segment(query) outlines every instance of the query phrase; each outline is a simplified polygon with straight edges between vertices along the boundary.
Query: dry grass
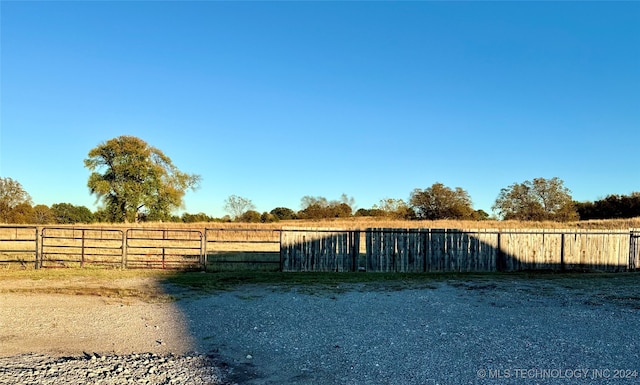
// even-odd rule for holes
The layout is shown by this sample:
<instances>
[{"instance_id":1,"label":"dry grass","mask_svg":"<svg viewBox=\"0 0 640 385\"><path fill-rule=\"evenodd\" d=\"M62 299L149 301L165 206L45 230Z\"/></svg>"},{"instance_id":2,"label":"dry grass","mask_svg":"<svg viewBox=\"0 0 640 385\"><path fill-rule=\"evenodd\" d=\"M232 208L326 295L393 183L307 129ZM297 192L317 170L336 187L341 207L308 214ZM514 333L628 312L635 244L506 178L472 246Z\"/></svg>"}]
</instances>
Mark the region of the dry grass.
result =
<instances>
[{"instance_id":1,"label":"dry grass","mask_svg":"<svg viewBox=\"0 0 640 385\"><path fill-rule=\"evenodd\" d=\"M379 217L352 217L320 220L288 220L271 223L239 223L213 222L187 223L161 222L105 224L46 225L41 227L70 228L86 228L110 230L143 229L155 230L162 229L176 229L205 231L205 229L236 230L258 229L265 230L278 230L288 227L312 227L342 229L348 230L355 229L378 228L436 228L459 229L584 229L617 230L640 229L640 218L595 220L568 222L560 222L546 221L542 222L530 221L517 221L513 220L505 221L491 220L481 221L459 220L397 220ZM25 233L29 233L33 230L26 229Z\"/></svg>"},{"instance_id":2,"label":"dry grass","mask_svg":"<svg viewBox=\"0 0 640 385\"><path fill-rule=\"evenodd\" d=\"M137 299L152 303L166 302L174 300L171 294L166 292L161 283L176 273L172 272L155 270L121 270L84 268L85 269L55 269L39 270L29 269L25 270L5 269L0 269L0 293L43 294L88 295L113 300L127 301L133 299Z\"/></svg>"},{"instance_id":3,"label":"dry grass","mask_svg":"<svg viewBox=\"0 0 640 385\"><path fill-rule=\"evenodd\" d=\"M165 226L169 228L192 228L196 229L211 228L216 228L228 230L235 229L280 229L288 227L310 227L343 229L347 230L373 228L421 228L460 229L464 230L471 229L574 229L597 230L619 230L640 229L640 218L579 221L573 222L557 222L547 221L543 222L525 221L505 221L489 220L485 221L441 220L430 221L406 220L395 220L386 218L366 217L327 219L315 221L307 220L290 220L267 224L257 223L216 223L172 224L168 223L141 225L142 227Z\"/></svg>"}]
</instances>

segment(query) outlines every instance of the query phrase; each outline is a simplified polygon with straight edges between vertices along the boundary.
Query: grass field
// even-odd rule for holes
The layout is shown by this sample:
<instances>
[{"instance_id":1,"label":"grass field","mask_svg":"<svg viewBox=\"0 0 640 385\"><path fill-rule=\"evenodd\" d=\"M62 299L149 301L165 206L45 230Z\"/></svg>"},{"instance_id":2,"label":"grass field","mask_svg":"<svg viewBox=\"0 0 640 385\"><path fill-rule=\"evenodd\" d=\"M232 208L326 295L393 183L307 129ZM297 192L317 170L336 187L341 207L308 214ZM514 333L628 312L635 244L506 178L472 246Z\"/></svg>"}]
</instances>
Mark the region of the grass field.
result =
<instances>
[{"instance_id":1,"label":"grass field","mask_svg":"<svg viewBox=\"0 0 640 385\"><path fill-rule=\"evenodd\" d=\"M269 223L207 222L194 223L168 222L123 223L117 224L100 223L67 225L45 225L52 227L84 227L114 229L144 228L155 229L191 229L195 230L214 229L230 230L235 229L281 229L287 227L309 227L343 229L390 228L437 228L460 229L580 229L625 230L632 228L640 229L640 218L578 221L571 222L535 221L520 221L510 220L504 221L492 220L480 221L458 220L397 220L380 217L351 217L345 218L314 220L287 220Z\"/></svg>"}]
</instances>

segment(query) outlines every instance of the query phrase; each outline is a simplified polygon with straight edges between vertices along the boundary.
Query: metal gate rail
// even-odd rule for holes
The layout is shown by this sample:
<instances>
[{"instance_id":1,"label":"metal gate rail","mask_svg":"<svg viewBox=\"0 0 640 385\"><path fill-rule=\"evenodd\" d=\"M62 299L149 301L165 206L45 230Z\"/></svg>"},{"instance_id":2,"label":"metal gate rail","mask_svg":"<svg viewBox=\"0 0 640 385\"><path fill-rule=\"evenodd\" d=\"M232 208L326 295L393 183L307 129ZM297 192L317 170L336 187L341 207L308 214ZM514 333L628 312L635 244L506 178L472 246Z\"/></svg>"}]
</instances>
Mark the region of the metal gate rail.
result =
<instances>
[{"instance_id":1,"label":"metal gate rail","mask_svg":"<svg viewBox=\"0 0 640 385\"><path fill-rule=\"evenodd\" d=\"M41 239L40 260L37 267L51 268L60 267L84 267L88 264L116 267L123 267L124 250L123 245L124 231L117 229L46 227L41 230Z\"/></svg>"},{"instance_id":2,"label":"metal gate rail","mask_svg":"<svg viewBox=\"0 0 640 385\"><path fill-rule=\"evenodd\" d=\"M226 270L261 270L276 271L281 270L280 245L281 239L281 229L259 229L205 228L205 270L221 271Z\"/></svg>"},{"instance_id":3,"label":"metal gate rail","mask_svg":"<svg viewBox=\"0 0 640 385\"><path fill-rule=\"evenodd\" d=\"M132 268L190 269L203 269L204 237L202 231L197 230L167 229L143 229L128 229L126 233L125 268Z\"/></svg>"},{"instance_id":4,"label":"metal gate rail","mask_svg":"<svg viewBox=\"0 0 640 385\"><path fill-rule=\"evenodd\" d=\"M36 268L38 263L38 228L34 226L0 226L0 264L11 264L18 263L25 267L29 264L33 263Z\"/></svg>"}]
</instances>

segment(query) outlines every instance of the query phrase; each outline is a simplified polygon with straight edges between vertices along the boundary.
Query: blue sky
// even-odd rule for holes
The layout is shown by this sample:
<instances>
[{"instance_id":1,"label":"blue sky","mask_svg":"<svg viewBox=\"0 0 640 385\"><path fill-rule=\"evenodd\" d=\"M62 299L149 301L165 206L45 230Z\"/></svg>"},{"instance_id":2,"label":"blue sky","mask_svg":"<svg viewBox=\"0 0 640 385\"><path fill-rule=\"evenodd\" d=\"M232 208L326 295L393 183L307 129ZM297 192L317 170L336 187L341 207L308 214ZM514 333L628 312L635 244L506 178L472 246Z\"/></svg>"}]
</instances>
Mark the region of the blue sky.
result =
<instances>
[{"instance_id":1,"label":"blue sky","mask_svg":"<svg viewBox=\"0 0 640 385\"><path fill-rule=\"evenodd\" d=\"M188 2L118 1L26 2L0 1L0 72L1 78L0 175L18 180L37 204L69 203L97 208L86 186L89 172L82 164L89 150L118 135L134 135L165 152L182 171L202 175L201 188L185 196L186 212L223 216L224 199L234 194L251 199L261 213L282 205L298 211L303 195L338 199L343 192L355 199L357 208L369 208L384 198L407 199L414 188L426 188L437 182L468 191L476 208L489 212L501 188L538 177L562 179L577 201L596 200L610 194L627 194L640 189L640 2Z\"/></svg>"}]
</instances>

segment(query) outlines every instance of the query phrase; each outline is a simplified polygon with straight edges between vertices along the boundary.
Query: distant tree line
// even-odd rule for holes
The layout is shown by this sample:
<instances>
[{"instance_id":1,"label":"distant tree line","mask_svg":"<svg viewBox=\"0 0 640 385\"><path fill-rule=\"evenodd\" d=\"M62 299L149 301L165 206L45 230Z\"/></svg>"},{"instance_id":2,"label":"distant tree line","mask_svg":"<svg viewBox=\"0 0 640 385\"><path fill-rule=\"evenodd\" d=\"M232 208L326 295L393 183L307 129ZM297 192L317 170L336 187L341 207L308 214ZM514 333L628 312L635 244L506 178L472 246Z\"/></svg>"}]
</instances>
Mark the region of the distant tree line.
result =
<instances>
[{"instance_id":1,"label":"distant tree line","mask_svg":"<svg viewBox=\"0 0 640 385\"><path fill-rule=\"evenodd\" d=\"M76 206L70 203L59 203L48 206L40 204L34 206L30 195L13 179L0 177L0 223L29 224L162 221L191 223L198 222L234 222L264 223L295 219L314 220L360 216L410 220L428 219L485 220L491 216L482 210L474 210L469 193L460 187L451 188L438 182L424 189L415 188L406 199L384 198L370 208L356 208L354 198L343 193L339 199L332 200L319 196L303 196L299 211L284 207L277 207L268 212L258 212L250 199L233 194L224 201L224 209L228 214L221 218L210 217L205 213L174 215L175 211L183 207L183 197L188 189L197 189L201 176L180 171L163 152L138 138L130 136L121 136L102 143L90 151L84 163L91 173L87 182L90 192L98 198L102 208L94 212L83 206ZM539 178L514 184L501 189L492 208L495 219L533 221L567 221L615 218L640 217L640 191L627 195L610 195L594 202L573 202L570 191L558 177L549 179Z\"/></svg>"},{"instance_id":2,"label":"distant tree line","mask_svg":"<svg viewBox=\"0 0 640 385\"><path fill-rule=\"evenodd\" d=\"M406 202L402 199L384 198L370 208L355 209L355 199L344 194L339 199L333 200L318 196L304 196L301 200L301 209L297 211L286 207L277 207L268 212L258 212L250 199L233 195L225 200L225 210L230 214L220 218L213 217L203 213L184 213L180 216L172 215L164 216L166 222L188 223L223 222L267 223L294 219L315 220L356 217L376 217L405 220L436 219L481 220L490 219L490 215L482 210L473 210L470 195L460 187L450 188L439 182L425 189L414 189ZM501 190L492 208L496 215L495 219L531 221L565 221L640 217L640 191L626 195L611 195L593 202L575 202L559 178L548 179L537 178L531 181L513 184ZM0 223L33 224L118 223L107 206L94 212L84 206L77 206L70 203L59 203L48 206L40 204L34 206L30 196L16 180L0 177ZM138 221L153 221L153 217L142 212L137 215Z\"/></svg>"},{"instance_id":3,"label":"distant tree line","mask_svg":"<svg viewBox=\"0 0 640 385\"><path fill-rule=\"evenodd\" d=\"M575 202L577 211L581 220L600 219L631 218L640 217L640 192L634 192L629 195L609 195L602 199L591 202Z\"/></svg>"}]
</instances>

